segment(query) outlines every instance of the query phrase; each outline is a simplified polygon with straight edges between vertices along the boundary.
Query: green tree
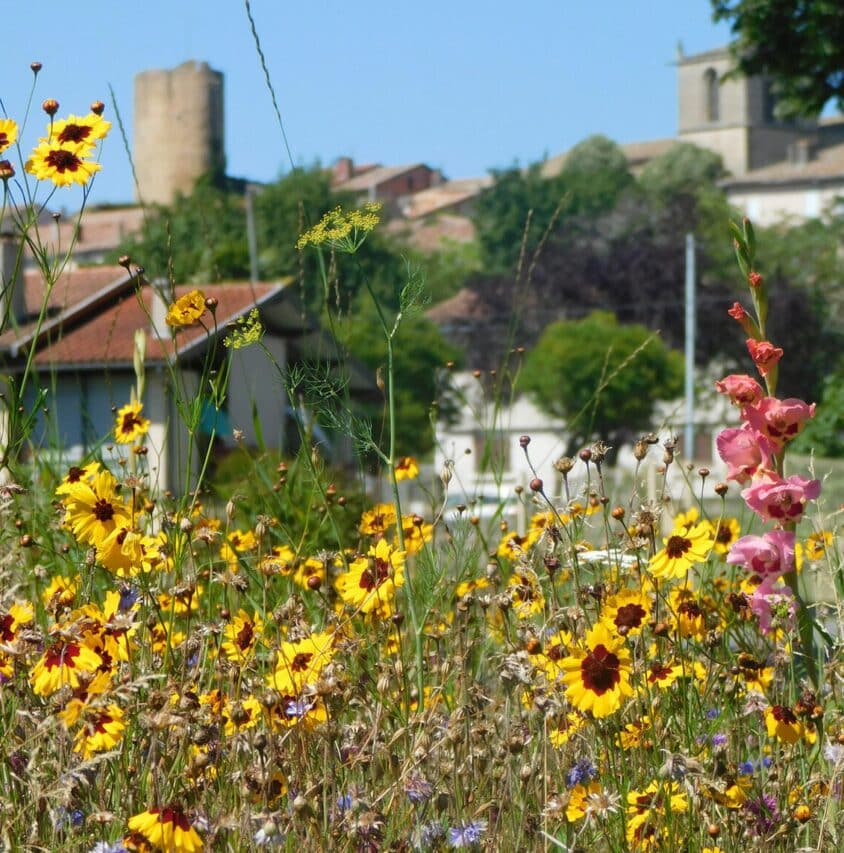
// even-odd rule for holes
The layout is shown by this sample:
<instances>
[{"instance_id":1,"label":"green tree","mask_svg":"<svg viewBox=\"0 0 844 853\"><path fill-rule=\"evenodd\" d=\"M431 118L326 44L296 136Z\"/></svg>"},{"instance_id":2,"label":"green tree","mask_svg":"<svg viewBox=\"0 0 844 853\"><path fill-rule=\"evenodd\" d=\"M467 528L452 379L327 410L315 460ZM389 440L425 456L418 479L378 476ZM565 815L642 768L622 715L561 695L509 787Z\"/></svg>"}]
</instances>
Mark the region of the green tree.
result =
<instances>
[{"instance_id":1,"label":"green tree","mask_svg":"<svg viewBox=\"0 0 844 853\"><path fill-rule=\"evenodd\" d=\"M596 216L613 209L623 193L634 185L635 181L629 169L625 154L617 144L603 135L593 135L583 140L573 147L566 157L560 176L565 197L564 206L564 216Z\"/></svg>"},{"instance_id":2,"label":"green tree","mask_svg":"<svg viewBox=\"0 0 844 853\"><path fill-rule=\"evenodd\" d=\"M528 354L521 377L523 389L533 394L541 407L549 413L565 420L571 449L594 438L601 438L616 446L651 426L654 402L658 399L670 399L682 392L683 360L679 353L667 348L658 336L640 325L620 325L611 312L597 311L580 320L555 322L547 327L535 348Z\"/></svg>"},{"instance_id":3,"label":"green tree","mask_svg":"<svg viewBox=\"0 0 844 853\"><path fill-rule=\"evenodd\" d=\"M729 20L735 40L733 47L738 70L747 76L766 75L773 79L783 115L817 116L830 100L835 100L840 108L844 108L844 16L840 0L711 0L715 20Z\"/></svg>"}]
</instances>

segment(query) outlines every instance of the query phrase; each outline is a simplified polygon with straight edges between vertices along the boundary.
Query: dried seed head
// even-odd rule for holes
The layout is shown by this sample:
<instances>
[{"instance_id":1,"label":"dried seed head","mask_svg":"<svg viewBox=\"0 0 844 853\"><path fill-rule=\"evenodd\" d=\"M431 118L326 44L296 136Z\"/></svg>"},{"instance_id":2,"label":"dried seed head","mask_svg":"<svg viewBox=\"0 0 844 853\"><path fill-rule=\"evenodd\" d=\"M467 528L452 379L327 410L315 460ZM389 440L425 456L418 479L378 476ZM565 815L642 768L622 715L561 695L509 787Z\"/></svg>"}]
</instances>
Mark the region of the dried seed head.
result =
<instances>
[{"instance_id":1,"label":"dried seed head","mask_svg":"<svg viewBox=\"0 0 844 853\"><path fill-rule=\"evenodd\" d=\"M556 460L554 464L555 469L564 476L571 471L575 464L575 460L570 457L564 456Z\"/></svg>"}]
</instances>

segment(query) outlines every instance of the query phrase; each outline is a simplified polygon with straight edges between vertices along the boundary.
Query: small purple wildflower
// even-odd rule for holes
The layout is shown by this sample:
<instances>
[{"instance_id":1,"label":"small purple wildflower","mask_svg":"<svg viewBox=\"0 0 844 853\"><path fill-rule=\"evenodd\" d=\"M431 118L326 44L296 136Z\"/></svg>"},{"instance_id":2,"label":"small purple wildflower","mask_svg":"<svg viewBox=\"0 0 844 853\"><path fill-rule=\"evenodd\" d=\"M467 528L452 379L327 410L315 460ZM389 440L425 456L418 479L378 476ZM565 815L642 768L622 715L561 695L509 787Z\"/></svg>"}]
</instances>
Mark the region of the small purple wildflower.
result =
<instances>
[{"instance_id":1,"label":"small purple wildflower","mask_svg":"<svg viewBox=\"0 0 844 853\"><path fill-rule=\"evenodd\" d=\"M448 830L448 843L451 848L471 847L480 844L483 835L487 828L487 822L484 818L461 824Z\"/></svg>"},{"instance_id":2,"label":"small purple wildflower","mask_svg":"<svg viewBox=\"0 0 844 853\"><path fill-rule=\"evenodd\" d=\"M353 803L353 798L351 794L343 794L338 797L337 802L337 807L341 813L351 810Z\"/></svg>"},{"instance_id":3,"label":"small purple wildflower","mask_svg":"<svg viewBox=\"0 0 844 853\"><path fill-rule=\"evenodd\" d=\"M435 847L439 844L445 836L445 828L439 823L435 821L430 821L418 827L414 834L413 845L416 850L424 850Z\"/></svg>"},{"instance_id":4,"label":"small purple wildflower","mask_svg":"<svg viewBox=\"0 0 844 853\"><path fill-rule=\"evenodd\" d=\"M568 787L572 788L579 784L585 784L592 780L597 774L597 770L589 759L584 758L578 760L574 766L570 769L566 775L566 782Z\"/></svg>"},{"instance_id":5,"label":"small purple wildflower","mask_svg":"<svg viewBox=\"0 0 844 853\"><path fill-rule=\"evenodd\" d=\"M421 777L411 777L405 782L404 789L407 796L410 801L415 804L420 804L426 802L431 796L433 792L433 786L425 779Z\"/></svg>"},{"instance_id":6,"label":"small purple wildflower","mask_svg":"<svg viewBox=\"0 0 844 853\"><path fill-rule=\"evenodd\" d=\"M752 775L756 769L753 762L749 760L739 763L738 769L739 775Z\"/></svg>"},{"instance_id":7,"label":"small purple wildflower","mask_svg":"<svg viewBox=\"0 0 844 853\"><path fill-rule=\"evenodd\" d=\"M124 585L120 587L120 597L118 605L118 610L122 612L129 611L139 598L139 593L137 589L129 585Z\"/></svg>"},{"instance_id":8,"label":"small purple wildflower","mask_svg":"<svg viewBox=\"0 0 844 853\"><path fill-rule=\"evenodd\" d=\"M781 819L775 798L769 794L756 798L747 800L742 807L752 818L752 830L757 837L767 837L777 826Z\"/></svg>"},{"instance_id":9,"label":"small purple wildflower","mask_svg":"<svg viewBox=\"0 0 844 853\"><path fill-rule=\"evenodd\" d=\"M714 720L719 717L721 712L716 708L712 708L706 711L706 716L708 720Z\"/></svg>"},{"instance_id":10,"label":"small purple wildflower","mask_svg":"<svg viewBox=\"0 0 844 853\"><path fill-rule=\"evenodd\" d=\"M714 747L722 747L727 743L728 739L727 735L722 733L717 733L712 736L711 742Z\"/></svg>"},{"instance_id":11,"label":"small purple wildflower","mask_svg":"<svg viewBox=\"0 0 844 853\"><path fill-rule=\"evenodd\" d=\"M88 853L129 853L128 849L120 841L113 844L106 842L98 842Z\"/></svg>"}]
</instances>

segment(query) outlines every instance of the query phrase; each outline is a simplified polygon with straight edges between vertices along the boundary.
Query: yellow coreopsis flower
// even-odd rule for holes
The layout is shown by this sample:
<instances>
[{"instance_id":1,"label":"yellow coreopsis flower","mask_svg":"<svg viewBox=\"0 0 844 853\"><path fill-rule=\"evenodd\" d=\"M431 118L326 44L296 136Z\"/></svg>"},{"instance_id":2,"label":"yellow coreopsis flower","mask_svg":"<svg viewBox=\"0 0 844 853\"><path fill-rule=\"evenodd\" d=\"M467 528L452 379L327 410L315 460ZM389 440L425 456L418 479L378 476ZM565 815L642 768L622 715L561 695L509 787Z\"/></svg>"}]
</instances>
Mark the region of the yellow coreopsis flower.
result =
<instances>
[{"instance_id":1,"label":"yellow coreopsis flower","mask_svg":"<svg viewBox=\"0 0 844 853\"><path fill-rule=\"evenodd\" d=\"M562 660L560 667L565 673L562 679L567 686L566 696L570 703L580 711L590 712L597 718L609 716L619 708L624 697L632 695L633 690L630 684L631 668L630 653L625 646L624 639L613 633L603 623L596 623L587 634L585 648L573 648L571 655Z\"/></svg>"},{"instance_id":2,"label":"yellow coreopsis flower","mask_svg":"<svg viewBox=\"0 0 844 853\"><path fill-rule=\"evenodd\" d=\"M775 737L781 742L791 744L798 742L803 735L803 726L791 709L784 706L775 705L766 709L764 714L767 732L769 737Z\"/></svg>"},{"instance_id":3,"label":"yellow coreopsis flower","mask_svg":"<svg viewBox=\"0 0 844 853\"><path fill-rule=\"evenodd\" d=\"M349 571L339 576L336 581L336 587L343 601L349 606L363 613L377 612L384 614L390 609L398 588L404 584L404 566L405 552L396 549L382 538L365 555L358 558L349 565Z\"/></svg>"},{"instance_id":4,"label":"yellow coreopsis flower","mask_svg":"<svg viewBox=\"0 0 844 853\"><path fill-rule=\"evenodd\" d=\"M597 795L601 793L602 787L600 783L596 781L590 781L587 785L579 784L575 785L569 793L569 800L566 809L566 818L568 822L575 822L582 819L587 814L587 800L590 795Z\"/></svg>"},{"instance_id":5,"label":"yellow coreopsis flower","mask_svg":"<svg viewBox=\"0 0 844 853\"><path fill-rule=\"evenodd\" d=\"M55 120L48 127L48 136L38 141L62 145L79 145L79 150L88 153L93 149L95 143L106 136L111 126L110 122L93 113L89 113L86 117L78 117L71 114L65 119Z\"/></svg>"},{"instance_id":6,"label":"yellow coreopsis flower","mask_svg":"<svg viewBox=\"0 0 844 853\"><path fill-rule=\"evenodd\" d=\"M45 696L51 695L64 686L79 687L80 683L79 676L81 672L90 673L95 672L102 663L101 657L88 647L79 643L69 642L57 642L47 649L30 672L30 682L36 695Z\"/></svg>"},{"instance_id":7,"label":"yellow coreopsis flower","mask_svg":"<svg viewBox=\"0 0 844 853\"><path fill-rule=\"evenodd\" d=\"M514 612L519 619L525 619L544 612L545 600L538 577L531 569L519 568L509 579L507 588L512 597Z\"/></svg>"},{"instance_id":8,"label":"yellow coreopsis flower","mask_svg":"<svg viewBox=\"0 0 844 853\"><path fill-rule=\"evenodd\" d=\"M14 120L5 118L0 118L0 152L4 151L16 141L18 134L18 126Z\"/></svg>"},{"instance_id":9,"label":"yellow coreopsis flower","mask_svg":"<svg viewBox=\"0 0 844 853\"><path fill-rule=\"evenodd\" d=\"M607 598L602 605L600 617L602 621L606 622L614 632L622 636L632 636L640 633L649 620L652 607L650 596L640 590L625 589Z\"/></svg>"},{"instance_id":10,"label":"yellow coreopsis flower","mask_svg":"<svg viewBox=\"0 0 844 853\"><path fill-rule=\"evenodd\" d=\"M397 516L394 504L381 503L374 506L371 510L367 510L362 514L358 529L361 534L368 535L383 535L388 528L396 524Z\"/></svg>"},{"instance_id":11,"label":"yellow coreopsis flower","mask_svg":"<svg viewBox=\"0 0 844 853\"><path fill-rule=\"evenodd\" d=\"M335 636L332 631L314 633L304 639L296 641L288 641L281 643L277 654L275 671L268 678L269 684L283 696L298 697L306 685L314 683L321 672L335 655Z\"/></svg>"},{"instance_id":12,"label":"yellow coreopsis flower","mask_svg":"<svg viewBox=\"0 0 844 853\"><path fill-rule=\"evenodd\" d=\"M81 480L70 487L65 498L66 513L65 522L71 529L75 537L80 543L97 547L115 530L124 527L131 527L130 510L117 495L117 481L109 471L99 471L91 481Z\"/></svg>"},{"instance_id":13,"label":"yellow coreopsis flower","mask_svg":"<svg viewBox=\"0 0 844 853\"><path fill-rule=\"evenodd\" d=\"M161 808L154 808L130 818L128 822L129 829L140 834L155 847L167 853L196 853L203 849L203 841L191 824L183 809L178 804L170 804Z\"/></svg>"},{"instance_id":14,"label":"yellow coreopsis flower","mask_svg":"<svg viewBox=\"0 0 844 853\"><path fill-rule=\"evenodd\" d=\"M251 619L242 608L226 626L223 633L224 639L221 645L221 650L228 659L242 664L253 657L263 631L263 621L257 613Z\"/></svg>"},{"instance_id":15,"label":"yellow coreopsis flower","mask_svg":"<svg viewBox=\"0 0 844 853\"><path fill-rule=\"evenodd\" d=\"M125 716L123 710L115 704L109 704L107 708L88 707L82 714L82 726L75 736L74 741L74 751L81 753L83 759L88 760L98 753L113 749L122 739L125 728Z\"/></svg>"},{"instance_id":16,"label":"yellow coreopsis flower","mask_svg":"<svg viewBox=\"0 0 844 853\"><path fill-rule=\"evenodd\" d=\"M649 570L653 576L660 579L684 578L692 565L705 561L714 545L714 540L706 523L700 523L688 529L675 527L668 538L664 539L665 548L658 552L650 561Z\"/></svg>"},{"instance_id":17,"label":"yellow coreopsis flower","mask_svg":"<svg viewBox=\"0 0 844 853\"><path fill-rule=\"evenodd\" d=\"M206 296L201 290L195 289L176 300L169 308L165 318L166 323L173 328L178 328L192 326L199 322L206 309Z\"/></svg>"},{"instance_id":18,"label":"yellow coreopsis flower","mask_svg":"<svg viewBox=\"0 0 844 853\"><path fill-rule=\"evenodd\" d=\"M138 438L146 434L150 426L150 421L141 415L143 405L139 402L132 402L118 409L116 417L114 431L115 439L118 443L125 444L133 443Z\"/></svg>"},{"instance_id":19,"label":"yellow coreopsis flower","mask_svg":"<svg viewBox=\"0 0 844 853\"><path fill-rule=\"evenodd\" d=\"M98 163L84 159L88 151L82 146L43 141L39 143L25 163L25 170L35 176L37 180L48 180L58 187L69 186L75 183L85 185L102 166Z\"/></svg>"},{"instance_id":20,"label":"yellow coreopsis flower","mask_svg":"<svg viewBox=\"0 0 844 853\"><path fill-rule=\"evenodd\" d=\"M400 457L394 468L395 474L396 481L415 479L419 473L419 467L415 458L411 456Z\"/></svg>"}]
</instances>

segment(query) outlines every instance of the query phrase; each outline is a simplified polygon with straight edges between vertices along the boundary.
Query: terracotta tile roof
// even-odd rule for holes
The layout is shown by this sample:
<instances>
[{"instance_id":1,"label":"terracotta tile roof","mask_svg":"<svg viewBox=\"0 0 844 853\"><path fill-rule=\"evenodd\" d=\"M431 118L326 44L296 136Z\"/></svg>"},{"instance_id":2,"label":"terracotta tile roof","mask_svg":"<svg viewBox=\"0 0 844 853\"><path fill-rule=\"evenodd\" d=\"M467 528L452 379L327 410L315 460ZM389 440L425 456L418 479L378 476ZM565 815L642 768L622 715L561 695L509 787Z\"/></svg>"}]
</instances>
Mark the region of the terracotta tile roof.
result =
<instances>
[{"instance_id":1,"label":"terracotta tile roof","mask_svg":"<svg viewBox=\"0 0 844 853\"><path fill-rule=\"evenodd\" d=\"M51 313L63 311L103 288L127 277L126 270L119 266L110 266L75 267L68 265L54 285L48 299L48 307ZM43 275L40 270L27 270L24 275L25 298L26 310L31 315L38 315L47 289Z\"/></svg>"},{"instance_id":2,"label":"terracotta tile roof","mask_svg":"<svg viewBox=\"0 0 844 853\"><path fill-rule=\"evenodd\" d=\"M391 179L404 174L420 167L426 167L421 163L413 163L408 165L394 166L379 166L357 175L346 181L335 184L333 188L339 192L360 192L368 190L372 186L377 186Z\"/></svg>"},{"instance_id":3,"label":"terracotta tile roof","mask_svg":"<svg viewBox=\"0 0 844 853\"><path fill-rule=\"evenodd\" d=\"M402 214L406 217L412 219L426 216L435 212L451 208L476 197L493 184L493 178L489 176L447 181L439 185L422 190L407 197L406 201L402 205Z\"/></svg>"},{"instance_id":4,"label":"terracotta tile roof","mask_svg":"<svg viewBox=\"0 0 844 853\"><path fill-rule=\"evenodd\" d=\"M146 362L151 363L161 362L174 353L174 342L165 325L164 338L158 337L152 329L150 317L154 310L152 288L148 284L141 289L140 297L133 291L125 293L117 302L71 329L66 329L40 349L35 358L36 364L62 366L132 365L135 331L143 327L147 332ZM206 285L201 288L205 294L218 300L216 315L218 331L225 333L227 323L246 313L252 306L261 304L284 289L284 285L264 283L251 286L248 282ZM175 338L175 349L180 356L195 346L206 339L207 332L200 324L178 332ZM175 298L183 295L193 289L189 284L176 287Z\"/></svg>"},{"instance_id":5,"label":"terracotta tile roof","mask_svg":"<svg viewBox=\"0 0 844 853\"><path fill-rule=\"evenodd\" d=\"M430 219L420 219L410 220L399 218L392 219L384 226L387 232L397 237L400 241L424 252L431 252L441 248L444 242L462 243L470 243L475 239L476 229L472 220L466 216L449 213L441 213Z\"/></svg>"},{"instance_id":6,"label":"terracotta tile roof","mask_svg":"<svg viewBox=\"0 0 844 853\"><path fill-rule=\"evenodd\" d=\"M468 287L462 289L452 297L437 304L426 312L427 318L438 325L445 325L462 320L476 320L490 318L496 316L496 311L489 300L476 290Z\"/></svg>"}]
</instances>

